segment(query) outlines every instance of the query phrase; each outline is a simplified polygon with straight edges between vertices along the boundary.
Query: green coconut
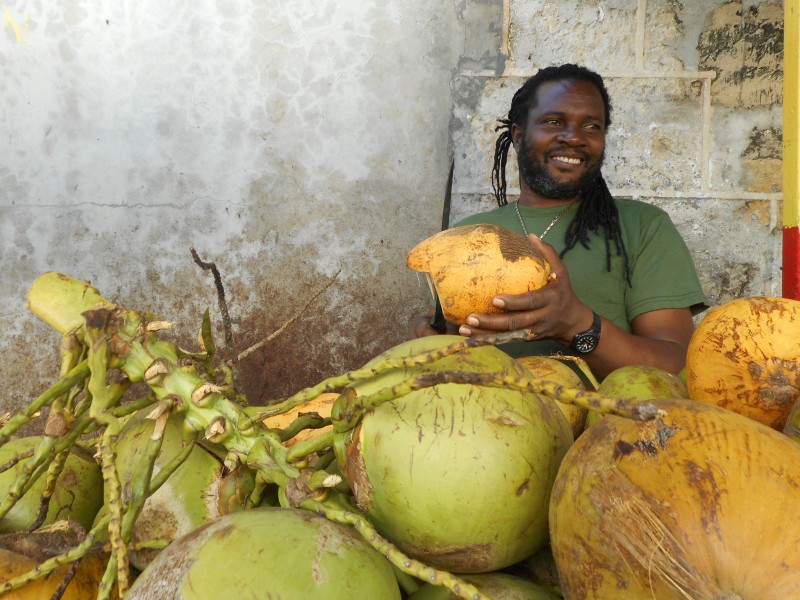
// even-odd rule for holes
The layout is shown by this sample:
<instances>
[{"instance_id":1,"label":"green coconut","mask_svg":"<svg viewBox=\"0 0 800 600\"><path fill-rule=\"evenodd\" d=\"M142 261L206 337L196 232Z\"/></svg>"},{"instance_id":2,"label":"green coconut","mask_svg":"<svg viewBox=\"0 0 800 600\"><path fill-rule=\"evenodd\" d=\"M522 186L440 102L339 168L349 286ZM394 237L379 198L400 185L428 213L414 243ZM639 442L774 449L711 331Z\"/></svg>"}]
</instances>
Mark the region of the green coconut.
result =
<instances>
[{"instance_id":1,"label":"green coconut","mask_svg":"<svg viewBox=\"0 0 800 600\"><path fill-rule=\"evenodd\" d=\"M188 533L200 525L240 508L253 482L247 485L247 476L252 480L252 474L238 469L231 473L223 473L223 465L216 449L204 444L196 444L186 459L161 487L146 500L132 532L132 541L137 542L155 539L172 540ZM129 502L132 492L130 485L133 472L143 458L148 439L153 431L154 421L146 418L149 408L135 414L123 427L116 446L116 463L122 487L123 499ZM154 464L154 473L159 471L183 449L180 415L174 414L168 419L163 435L161 451ZM130 553L131 564L142 570L156 555L157 550L141 550ZM97 517L102 517L108 509L105 505Z\"/></svg>"},{"instance_id":2,"label":"green coconut","mask_svg":"<svg viewBox=\"0 0 800 600\"><path fill-rule=\"evenodd\" d=\"M348 434L345 456L339 444L334 444L359 508L367 515L379 532L411 556L433 566L457 573L491 572L525 559L548 541L548 505L554 478L561 460L573 439L570 425L552 398L500 388L448 383L413 392L394 401L383 404L365 415L357 428ZM495 373L519 377L531 377L518 362L491 345L456 353L429 365L388 370L353 386L361 397L427 372L450 370ZM411 356L462 340L459 336L433 336L405 342L376 357L367 366L384 359Z\"/></svg>"},{"instance_id":3,"label":"green coconut","mask_svg":"<svg viewBox=\"0 0 800 600\"><path fill-rule=\"evenodd\" d=\"M486 573L463 576L464 580L472 584L486 596L494 600L562 600L563 596L555 590L544 587L518 576L502 573ZM425 584L407 598L410 600L456 600L458 597L442 586L437 586L430 584Z\"/></svg>"},{"instance_id":4,"label":"green coconut","mask_svg":"<svg viewBox=\"0 0 800 600\"><path fill-rule=\"evenodd\" d=\"M88 529L103 503L103 481L100 467L89 454L80 454L78 449L74 449L67 459L63 470L57 481L43 525L49 525L58 520L73 520ZM8 533L26 530L34 523L39 511L40 499L47 480L44 473L0 521L0 533ZM35 449L44 439L40 436L31 436L11 440L0 448L0 464L6 464L17 456ZM26 461L22 460L12 467L0 473L0 489L8 490Z\"/></svg>"},{"instance_id":5,"label":"green coconut","mask_svg":"<svg viewBox=\"0 0 800 600\"><path fill-rule=\"evenodd\" d=\"M611 372L602 382L598 388L598 392L607 397L637 400L651 400L661 398L684 399L689 398L686 383L679 376L654 366L638 365L627 365L619 368ZM603 417L597 411L589 411L586 421L586 429Z\"/></svg>"},{"instance_id":6,"label":"green coconut","mask_svg":"<svg viewBox=\"0 0 800 600\"><path fill-rule=\"evenodd\" d=\"M400 600L400 590L390 563L352 529L329 521L309 511L284 508L257 508L229 514L200 527L172 543L142 572L126 596L126 600L205 600L215 598L269 598L277 600L348 600L361 599Z\"/></svg>"}]
</instances>

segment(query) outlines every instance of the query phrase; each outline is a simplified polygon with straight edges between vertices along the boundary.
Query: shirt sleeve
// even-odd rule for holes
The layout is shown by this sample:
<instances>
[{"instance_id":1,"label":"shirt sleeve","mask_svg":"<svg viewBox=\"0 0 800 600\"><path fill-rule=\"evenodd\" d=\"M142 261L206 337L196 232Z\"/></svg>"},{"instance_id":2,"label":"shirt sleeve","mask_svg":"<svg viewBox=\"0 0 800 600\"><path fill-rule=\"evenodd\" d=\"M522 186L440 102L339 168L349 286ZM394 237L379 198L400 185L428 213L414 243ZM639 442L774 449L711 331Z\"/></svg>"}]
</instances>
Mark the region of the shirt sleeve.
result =
<instances>
[{"instance_id":1,"label":"shirt sleeve","mask_svg":"<svg viewBox=\"0 0 800 600\"><path fill-rule=\"evenodd\" d=\"M708 308L708 302L698 278L691 254L683 239L666 212L659 210L655 217L639 225L639 252L636 256L630 257L632 286L629 292L628 311L629 321L642 314L653 310L690 307L694 316Z\"/></svg>"}]
</instances>

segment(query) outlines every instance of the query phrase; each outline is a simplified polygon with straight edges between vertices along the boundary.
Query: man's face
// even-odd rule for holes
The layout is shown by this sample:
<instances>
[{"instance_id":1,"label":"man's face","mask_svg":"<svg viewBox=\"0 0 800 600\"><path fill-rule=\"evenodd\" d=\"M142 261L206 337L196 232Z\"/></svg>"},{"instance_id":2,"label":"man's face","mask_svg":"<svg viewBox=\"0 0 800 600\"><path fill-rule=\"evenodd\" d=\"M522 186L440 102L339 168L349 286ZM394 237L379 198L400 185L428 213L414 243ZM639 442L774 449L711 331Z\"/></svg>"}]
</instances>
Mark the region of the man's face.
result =
<instances>
[{"instance_id":1,"label":"man's face","mask_svg":"<svg viewBox=\"0 0 800 600\"><path fill-rule=\"evenodd\" d=\"M537 103L530 109L525 130L515 125L511 130L517 152L521 184L537 195L547 199L561 200L578 198L587 191L599 176L604 158L605 140L605 108L601 95L595 86L588 82L573 80L563 80L543 84L537 91Z\"/></svg>"}]
</instances>

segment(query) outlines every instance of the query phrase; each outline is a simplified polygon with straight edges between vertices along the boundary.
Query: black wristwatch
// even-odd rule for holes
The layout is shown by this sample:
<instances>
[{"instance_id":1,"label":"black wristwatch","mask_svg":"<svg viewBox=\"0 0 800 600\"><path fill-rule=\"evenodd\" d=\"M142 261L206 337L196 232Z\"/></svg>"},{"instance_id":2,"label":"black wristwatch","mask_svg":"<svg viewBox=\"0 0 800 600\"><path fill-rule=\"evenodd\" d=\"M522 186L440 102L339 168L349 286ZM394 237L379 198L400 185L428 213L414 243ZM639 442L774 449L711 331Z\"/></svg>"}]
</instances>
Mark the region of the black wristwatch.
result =
<instances>
[{"instance_id":1,"label":"black wristwatch","mask_svg":"<svg viewBox=\"0 0 800 600\"><path fill-rule=\"evenodd\" d=\"M601 331L601 317L595 312L593 312L593 322L590 328L575 335L570 345L572 350L580 354L587 354L593 351L597 346L599 342Z\"/></svg>"}]
</instances>

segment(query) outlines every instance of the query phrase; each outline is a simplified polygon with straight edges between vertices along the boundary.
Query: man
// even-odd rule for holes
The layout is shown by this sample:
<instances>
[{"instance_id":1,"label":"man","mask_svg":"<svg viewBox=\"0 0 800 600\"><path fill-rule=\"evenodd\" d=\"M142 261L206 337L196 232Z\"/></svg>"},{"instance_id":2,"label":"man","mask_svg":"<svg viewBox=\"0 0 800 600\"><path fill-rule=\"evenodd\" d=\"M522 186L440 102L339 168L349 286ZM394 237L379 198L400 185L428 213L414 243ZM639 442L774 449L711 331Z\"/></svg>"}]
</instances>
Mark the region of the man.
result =
<instances>
[{"instance_id":1,"label":"man","mask_svg":"<svg viewBox=\"0 0 800 600\"><path fill-rule=\"evenodd\" d=\"M493 223L529 236L550 264L556 278L542 289L519 295L497 295L492 302L505 310L499 314L472 314L458 332L468 336L531 328L539 341L507 345L502 348L513 355L566 353L580 355L599 378L624 365L651 365L676 373L683 368L688 344L694 328L692 316L708 308L688 249L665 211L640 201L612 198L601 174L607 129L610 123L611 105L601 76L574 64L543 68L515 93L507 119L500 121L492 178L499 209L465 218L457 224ZM521 193L518 200L508 205L506 197L505 167L509 146L513 145L518 157ZM412 338L435 334L426 315L416 318L408 335Z\"/></svg>"}]
</instances>

